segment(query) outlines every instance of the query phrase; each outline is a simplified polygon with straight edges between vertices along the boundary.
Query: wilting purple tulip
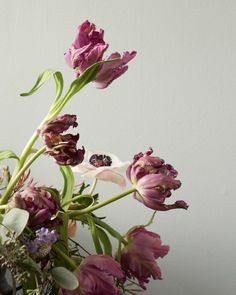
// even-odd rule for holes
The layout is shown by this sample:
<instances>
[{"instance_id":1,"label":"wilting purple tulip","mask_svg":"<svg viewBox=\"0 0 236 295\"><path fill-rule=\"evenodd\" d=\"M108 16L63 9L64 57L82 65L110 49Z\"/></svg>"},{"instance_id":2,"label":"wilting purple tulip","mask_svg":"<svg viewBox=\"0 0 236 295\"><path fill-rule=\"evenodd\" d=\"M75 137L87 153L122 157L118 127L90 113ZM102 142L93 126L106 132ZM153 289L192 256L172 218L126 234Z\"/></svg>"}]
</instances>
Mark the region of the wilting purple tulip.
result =
<instances>
[{"instance_id":1,"label":"wilting purple tulip","mask_svg":"<svg viewBox=\"0 0 236 295\"><path fill-rule=\"evenodd\" d=\"M100 31L96 31L96 27L95 24L91 23L87 20L78 27L75 40L74 41L69 49L65 54L65 58L69 66L75 69L77 76L79 76L89 67L93 64L97 62L102 60L103 55L108 46L103 39L104 32L101 28Z\"/></svg>"},{"instance_id":2,"label":"wilting purple tulip","mask_svg":"<svg viewBox=\"0 0 236 295\"><path fill-rule=\"evenodd\" d=\"M71 46L65 54L65 58L69 66L75 70L77 77L78 77L88 68L95 63L101 61L106 60L110 60L115 59L115 60L101 65L100 69L99 69L95 79L93 82L94 86L101 89L105 88L114 80L123 74L128 68L127 63L136 56L136 51L128 52L129 51L124 52L123 56L116 52L112 54L107 58L103 59L104 52L106 51L109 45L105 42L103 38L104 34L104 30L96 31L96 27L95 24L91 23L87 20L79 26L77 31L75 40Z\"/></svg>"},{"instance_id":3,"label":"wilting purple tulip","mask_svg":"<svg viewBox=\"0 0 236 295\"><path fill-rule=\"evenodd\" d=\"M77 274L79 285L78 289L73 291L65 290L60 291L62 295L120 295L122 294L121 290L116 287L115 283L115 279L123 279L124 275L122 271L118 262L117 262L111 257L103 255L93 255L85 258L80 265Z\"/></svg>"},{"instance_id":4,"label":"wilting purple tulip","mask_svg":"<svg viewBox=\"0 0 236 295\"><path fill-rule=\"evenodd\" d=\"M44 125L39 132L41 135L47 148L47 153L54 158L56 162L60 165L69 165L74 166L80 164L83 160L85 151L82 149L77 149L76 145L79 139L79 134L75 135L69 134L60 134L67 130L70 126L75 127L78 125L76 121L76 115L72 115L66 114L67 115L60 116Z\"/></svg>"},{"instance_id":5,"label":"wilting purple tulip","mask_svg":"<svg viewBox=\"0 0 236 295\"><path fill-rule=\"evenodd\" d=\"M10 200L9 204L9 208L14 208L14 207L18 208L23 209L29 212L29 218L28 227L35 229L43 227L47 227L47 228L55 226L61 222L58 218L54 218L56 214L59 209L59 205L50 193L41 187L36 187L32 180L26 187L23 191L16 192Z\"/></svg>"},{"instance_id":6,"label":"wilting purple tulip","mask_svg":"<svg viewBox=\"0 0 236 295\"><path fill-rule=\"evenodd\" d=\"M145 153L140 153L134 156L133 163L128 167L127 172L127 176L134 185L137 190L134 195L135 198L146 206L155 210L159 210L164 211L172 209L180 208L187 209L188 205L183 201L178 201L173 204L169 205L164 204L165 199L171 196L171 191L177 189L181 186L181 182L175 179L178 173L171 165L167 164L163 160L158 157L151 156L153 152L151 148Z\"/></svg>"},{"instance_id":7,"label":"wilting purple tulip","mask_svg":"<svg viewBox=\"0 0 236 295\"><path fill-rule=\"evenodd\" d=\"M102 89L107 87L111 82L119 77L128 70L128 65L126 64L136 56L136 52L134 51L130 52L126 51L127 52L124 52L122 58L120 54L120 53L117 52L110 55L110 57L106 60L118 59L107 63L103 64L100 69L98 73L94 82L93 83L96 88Z\"/></svg>"},{"instance_id":8,"label":"wilting purple tulip","mask_svg":"<svg viewBox=\"0 0 236 295\"><path fill-rule=\"evenodd\" d=\"M127 233L126 238L127 244L121 251L121 261L120 261L122 269L124 270L127 277L131 279L137 279L141 288L145 289L145 283L148 283L151 276L154 279L162 279L161 271L155 260L161 257L162 258L167 254L169 250L169 246L164 245L163 246L159 235L147 230L143 227L139 227L133 229Z\"/></svg>"}]
</instances>

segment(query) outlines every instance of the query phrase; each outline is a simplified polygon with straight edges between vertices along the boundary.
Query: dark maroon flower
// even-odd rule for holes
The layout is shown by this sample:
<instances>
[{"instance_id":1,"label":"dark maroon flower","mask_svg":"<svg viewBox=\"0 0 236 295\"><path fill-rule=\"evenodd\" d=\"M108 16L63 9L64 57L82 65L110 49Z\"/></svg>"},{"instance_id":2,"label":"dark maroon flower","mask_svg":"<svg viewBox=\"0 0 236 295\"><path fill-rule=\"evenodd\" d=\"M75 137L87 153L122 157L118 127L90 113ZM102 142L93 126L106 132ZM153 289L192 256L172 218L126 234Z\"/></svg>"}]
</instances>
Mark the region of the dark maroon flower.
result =
<instances>
[{"instance_id":1,"label":"dark maroon flower","mask_svg":"<svg viewBox=\"0 0 236 295\"><path fill-rule=\"evenodd\" d=\"M121 266L125 273L128 278L133 279L137 279L141 288L145 289L145 284L149 282L149 278L158 279L162 279L160 267L156 264L156 259L162 258L167 254L169 250L169 246L164 245L163 246L159 235L147 230L143 227L136 227L127 233L126 238L127 244L121 251Z\"/></svg>"},{"instance_id":2,"label":"dark maroon flower","mask_svg":"<svg viewBox=\"0 0 236 295\"><path fill-rule=\"evenodd\" d=\"M76 273L79 282L79 286L77 290L72 291L66 290L60 290L61 294L66 295L120 295L122 294L121 290L116 287L115 283L115 279L123 279L124 275L122 271L118 262L117 262L111 257L103 255L92 255L85 258L80 265Z\"/></svg>"},{"instance_id":3,"label":"dark maroon flower","mask_svg":"<svg viewBox=\"0 0 236 295\"><path fill-rule=\"evenodd\" d=\"M16 192L10 200L9 204L9 208L18 208L23 209L29 212L29 218L28 227L35 229L43 227L49 228L57 225L62 221L55 217L59 209L59 205L55 199L48 191L41 187L38 187L31 181L22 192Z\"/></svg>"},{"instance_id":4,"label":"dark maroon flower","mask_svg":"<svg viewBox=\"0 0 236 295\"><path fill-rule=\"evenodd\" d=\"M164 211L172 209L179 208L187 209L188 205L183 201L178 201L174 204L168 205L164 204L166 198L171 197L171 191L177 189L181 186L181 182L175 179L178 173L170 164L165 164L164 160L163 160L158 157L151 156L153 152L151 148L145 153L140 153L134 156L133 163L128 167L127 172L127 176L136 188L137 190L134 195L135 198L146 206L155 210L159 210Z\"/></svg>"},{"instance_id":5,"label":"dark maroon flower","mask_svg":"<svg viewBox=\"0 0 236 295\"><path fill-rule=\"evenodd\" d=\"M47 153L54 158L56 162L60 165L68 165L75 166L79 164L83 161L85 152L84 148L78 150L76 146L79 139L79 134L75 135L69 134L61 134L65 131L71 126L77 128L76 115L71 115L65 114L67 115L60 116L44 125L40 131L42 137L47 148Z\"/></svg>"},{"instance_id":6,"label":"dark maroon flower","mask_svg":"<svg viewBox=\"0 0 236 295\"><path fill-rule=\"evenodd\" d=\"M112 81L116 79L124 73L125 73L128 68L127 63L136 56L136 51L128 52L126 50L121 58L121 54L116 52L111 54L108 58L104 59L103 58L104 53L107 49L109 45L103 40L104 34L103 28L96 32L96 28L95 24L91 23L87 20L79 26L76 34L76 38L68 50L65 54L65 58L68 65L74 69L78 77L89 67L97 62L105 60L115 60L108 63L102 64L99 70L93 83L96 88L102 89L107 87Z\"/></svg>"}]
</instances>

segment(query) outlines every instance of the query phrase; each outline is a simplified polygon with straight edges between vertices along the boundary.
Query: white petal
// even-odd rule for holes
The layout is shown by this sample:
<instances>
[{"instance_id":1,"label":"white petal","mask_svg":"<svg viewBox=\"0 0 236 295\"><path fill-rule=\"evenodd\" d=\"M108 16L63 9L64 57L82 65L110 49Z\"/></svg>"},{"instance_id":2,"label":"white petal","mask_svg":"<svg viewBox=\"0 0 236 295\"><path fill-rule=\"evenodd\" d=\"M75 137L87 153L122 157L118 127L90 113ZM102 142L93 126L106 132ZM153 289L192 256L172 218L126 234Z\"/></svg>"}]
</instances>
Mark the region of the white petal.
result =
<instances>
[{"instance_id":1,"label":"white petal","mask_svg":"<svg viewBox=\"0 0 236 295\"><path fill-rule=\"evenodd\" d=\"M108 181L116 184L122 187L122 188L125 187L126 183L125 179L122 175L111 170L103 170L103 171L98 174L97 174L96 178L103 181Z\"/></svg>"}]
</instances>

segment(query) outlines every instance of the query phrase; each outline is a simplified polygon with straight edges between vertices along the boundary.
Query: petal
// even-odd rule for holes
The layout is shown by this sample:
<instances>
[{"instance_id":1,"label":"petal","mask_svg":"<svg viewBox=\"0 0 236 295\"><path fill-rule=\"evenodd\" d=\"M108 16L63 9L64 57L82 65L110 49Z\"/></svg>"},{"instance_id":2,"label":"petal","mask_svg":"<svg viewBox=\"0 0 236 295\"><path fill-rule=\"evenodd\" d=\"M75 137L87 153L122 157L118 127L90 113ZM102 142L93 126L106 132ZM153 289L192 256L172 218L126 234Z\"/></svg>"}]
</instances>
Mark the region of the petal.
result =
<instances>
[{"instance_id":1,"label":"petal","mask_svg":"<svg viewBox=\"0 0 236 295\"><path fill-rule=\"evenodd\" d=\"M103 171L97 174L96 178L103 181L108 181L114 183L118 185L122 188L124 188L126 186L126 182L124 176L111 170L103 170Z\"/></svg>"}]
</instances>

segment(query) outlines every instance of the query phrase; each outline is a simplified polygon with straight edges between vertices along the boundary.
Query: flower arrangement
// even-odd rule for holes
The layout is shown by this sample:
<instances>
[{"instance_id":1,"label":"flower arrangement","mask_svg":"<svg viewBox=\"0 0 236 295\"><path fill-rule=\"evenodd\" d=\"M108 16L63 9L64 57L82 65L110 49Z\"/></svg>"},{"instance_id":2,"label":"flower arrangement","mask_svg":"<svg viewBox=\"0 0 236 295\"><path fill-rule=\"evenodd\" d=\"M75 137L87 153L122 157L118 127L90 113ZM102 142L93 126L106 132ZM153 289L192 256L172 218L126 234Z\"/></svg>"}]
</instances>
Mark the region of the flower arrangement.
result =
<instances>
[{"instance_id":1,"label":"flower arrangement","mask_svg":"<svg viewBox=\"0 0 236 295\"><path fill-rule=\"evenodd\" d=\"M163 244L159 235L148 230L156 212L188 207L185 201L179 200L172 204L166 204L166 199L170 197L173 191L181 187L181 182L176 179L177 171L169 164L154 154L151 148L144 152L137 153L131 161L122 162L113 154L88 150L83 140L79 141L85 146L78 147L79 134L69 134L68 129L78 127L76 115L68 114L59 115L68 101L86 85L92 83L95 88L102 89L107 87L116 79L127 71L129 62L136 56L136 52L113 53L107 57L103 57L109 46L104 40L104 30L96 30L96 25L85 20L78 28L75 40L65 54L65 60L76 73L76 78L65 92L63 88L63 77L60 71L46 70L40 74L35 84L31 90L20 95L28 96L37 91L48 79L53 78L56 86L56 95L45 118L29 140L20 156L9 150L0 150L0 160L13 159L16 163L15 168L12 172L6 165L1 166L0 186L1 191L0 206L0 259L2 272L9 270L12 276L13 295L21 288L24 294L96 295L134 294L145 290L150 278L161 279L161 271L157 263L158 258L163 258L169 252L169 246ZM113 228L101 217L96 213L97 209L111 204L128 195L133 195L134 199L151 209L153 213L151 220L147 225L132 227L123 235ZM60 170L65 184L59 189L52 186L40 186L30 173L30 166L41 156L47 156L52 158ZM96 190L97 181L109 181L119 186L121 191L118 195L101 201ZM95 253L89 253L75 234L77 222L87 226L93 240ZM75 184L75 176L78 172L84 181L79 186ZM5 283L1 283L0 290L3 294L8 294L9 288L5 288ZM43 146L36 150L34 143L40 138ZM117 241L116 249L110 239ZM129 189L125 189L126 182L130 183Z\"/></svg>"}]
</instances>

